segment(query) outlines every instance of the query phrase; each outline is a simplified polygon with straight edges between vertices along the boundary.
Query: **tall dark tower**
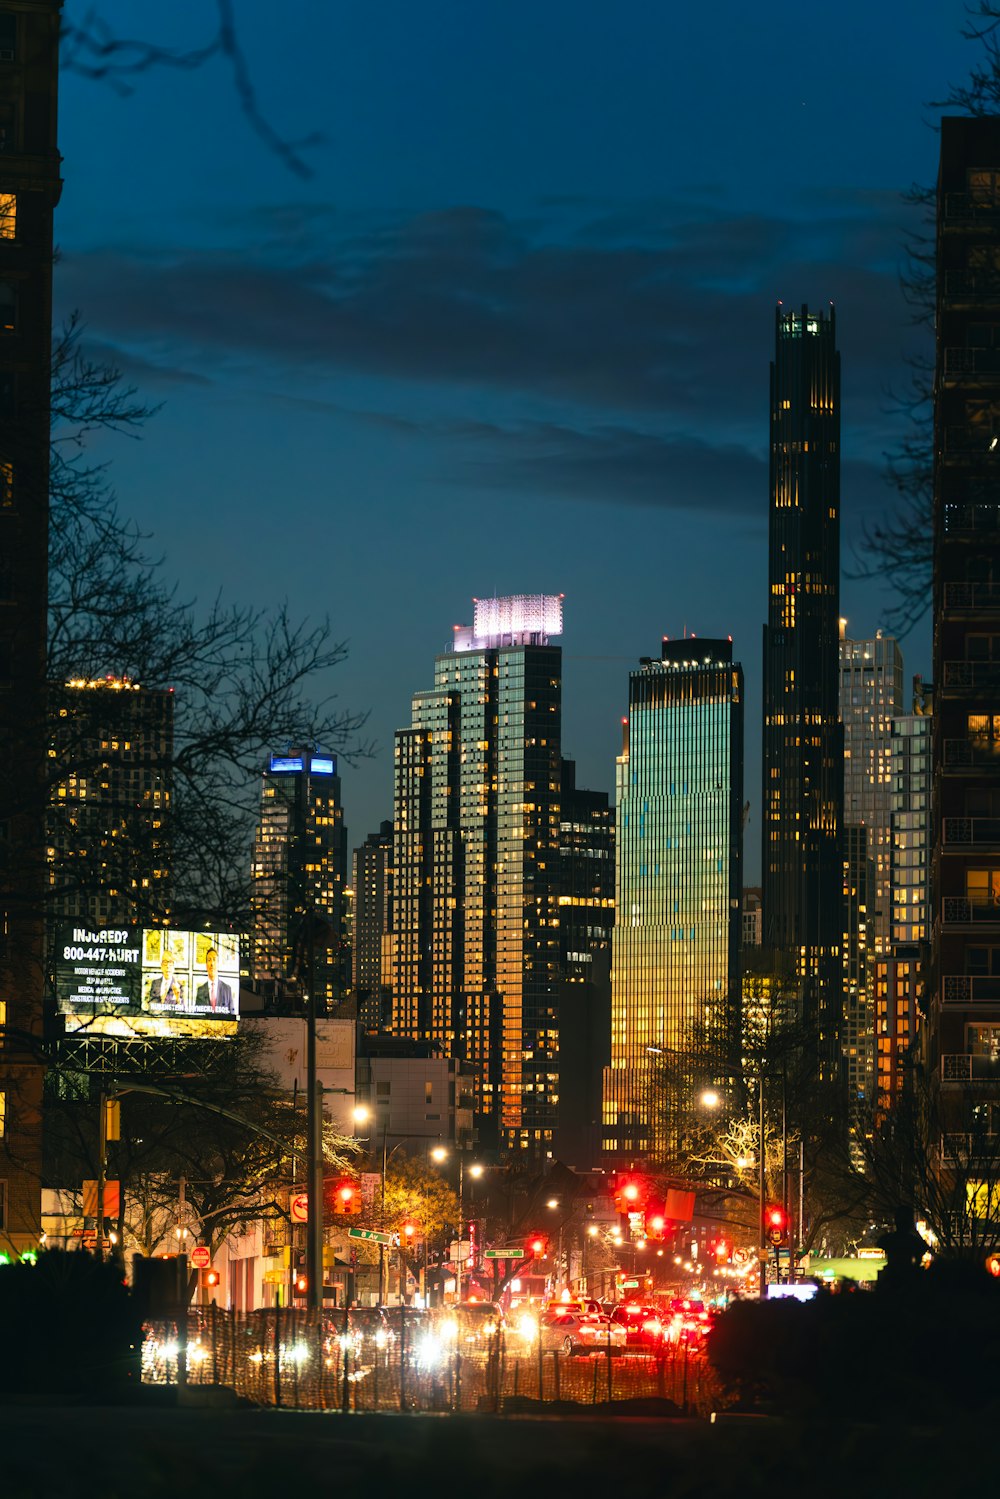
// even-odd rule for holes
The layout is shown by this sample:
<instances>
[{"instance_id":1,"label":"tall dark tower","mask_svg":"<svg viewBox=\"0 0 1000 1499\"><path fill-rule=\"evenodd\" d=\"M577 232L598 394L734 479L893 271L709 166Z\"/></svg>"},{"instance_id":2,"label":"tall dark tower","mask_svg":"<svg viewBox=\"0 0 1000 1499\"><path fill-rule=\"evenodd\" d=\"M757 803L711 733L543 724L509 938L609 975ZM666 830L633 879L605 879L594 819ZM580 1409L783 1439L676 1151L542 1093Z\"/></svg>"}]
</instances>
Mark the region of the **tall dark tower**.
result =
<instances>
[{"instance_id":1,"label":"tall dark tower","mask_svg":"<svg viewBox=\"0 0 1000 1499\"><path fill-rule=\"evenodd\" d=\"M938 1085L943 1129L942 1169L961 1168L971 1180L996 1177L996 1065L1000 1049L1000 299L1000 119L984 117L942 119L937 221L937 290L934 461L934 616L933 815L931 885L930 1067Z\"/></svg>"},{"instance_id":2,"label":"tall dark tower","mask_svg":"<svg viewBox=\"0 0 1000 1499\"><path fill-rule=\"evenodd\" d=\"M764 944L782 954L799 979L803 1018L816 1026L820 1061L831 1068L838 1039L843 879L840 840L843 798L843 744L838 715L840 527L840 369L833 313L787 312L779 305L776 315L776 349L771 371L769 564L768 622L764 629L763 864Z\"/></svg>"},{"instance_id":3,"label":"tall dark tower","mask_svg":"<svg viewBox=\"0 0 1000 1499\"><path fill-rule=\"evenodd\" d=\"M45 687L53 213L61 188L56 130L59 0L0 1L0 1243L17 1252L37 1244L40 1232L40 1122L41 1072L32 1038L40 1037L43 993L42 910L45 877L43 815L46 752Z\"/></svg>"}]
</instances>

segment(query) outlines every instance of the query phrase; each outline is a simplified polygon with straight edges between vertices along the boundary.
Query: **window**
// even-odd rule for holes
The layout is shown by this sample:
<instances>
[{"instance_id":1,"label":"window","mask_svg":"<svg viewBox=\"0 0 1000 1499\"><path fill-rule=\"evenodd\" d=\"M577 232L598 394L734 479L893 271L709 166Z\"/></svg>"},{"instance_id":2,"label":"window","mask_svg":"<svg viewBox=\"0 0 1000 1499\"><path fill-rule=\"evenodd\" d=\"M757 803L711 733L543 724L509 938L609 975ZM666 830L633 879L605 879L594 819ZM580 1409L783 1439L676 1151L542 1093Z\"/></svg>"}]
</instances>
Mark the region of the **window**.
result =
<instances>
[{"instance_id":1,"label":"window","mask_svg":"<svg viewBox=\"0 0 1000 1499\"><path fill-rule=\"evenodd\" d=\"M4 1181L0 1181L0 1231L5 1231L7 1228L7 1183Z\"/></svg>"},{"instance_id":2,"label":"window","mask_svg":"<svg viewBox=\"0 0 1000 1499\"><path fill-rule=\"evenodd\" d=\"M12 240L16 238L16 227L17 199L15 194L11 193L0 192L0 239Z\"/></svg>"},{"instance_id":3,"label":"window","mask_svg":"<svg viewBox=\"0 0 1000 1499\"><path fill-rule=\"evenodd\" d=\"M1000 869L991 870L987 869L980 870L968 869L966 873L966 898L974 905L1000 905Z\"/></svg>"},{"instance_id":4,"label":"window","mask_svg":"<svg viewBox=\"0 0 1000 1499\"><path fill-rule=\"evenodd\" d=\"M16 326L17 294L14 283L0 281L0 333L14 333Z\"/></svg>"},{"instance_id":5,"label":"window","mask_svg":"<svg viewBox=\"0 0 1000 1499\"><path fill-rule=\"evenodd\" d=\"M0 1139L4 1138L6 1130L6 1091L0 1091Z\"/></svg>"}]
</instances>

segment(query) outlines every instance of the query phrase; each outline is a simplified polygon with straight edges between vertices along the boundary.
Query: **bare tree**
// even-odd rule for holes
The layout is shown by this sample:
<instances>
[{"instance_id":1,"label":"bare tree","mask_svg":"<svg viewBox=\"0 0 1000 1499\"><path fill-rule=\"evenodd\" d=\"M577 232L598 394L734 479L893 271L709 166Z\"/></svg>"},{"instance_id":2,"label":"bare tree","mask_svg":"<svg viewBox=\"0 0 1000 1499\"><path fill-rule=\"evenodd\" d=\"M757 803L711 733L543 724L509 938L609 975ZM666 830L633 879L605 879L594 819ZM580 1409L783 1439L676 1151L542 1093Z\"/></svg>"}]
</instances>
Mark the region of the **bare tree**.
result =
<instances>
[{"instance_id":1,"label":"bare tree","mask_svg":"<svg viewBox=\"0 0 1000 1499\"><path fill-rule=\"evenodd\" d=\"M67 70L107 84L121 94L130 94L140 76L158 68L184 73L199 69L219 59L228 69L239 106L255 135L296 175L305 179L312 175L302 153L321 139L314 134L298 141L286 139L270 123L262 111L240 36L233 0L214 0L214 27L201 43L187 47L167 47L145 38L118 36L103 17L99 6L91 6L75 21L71 13L64 18L61 31L61 65Z\"/></svg>"}]
</instances>

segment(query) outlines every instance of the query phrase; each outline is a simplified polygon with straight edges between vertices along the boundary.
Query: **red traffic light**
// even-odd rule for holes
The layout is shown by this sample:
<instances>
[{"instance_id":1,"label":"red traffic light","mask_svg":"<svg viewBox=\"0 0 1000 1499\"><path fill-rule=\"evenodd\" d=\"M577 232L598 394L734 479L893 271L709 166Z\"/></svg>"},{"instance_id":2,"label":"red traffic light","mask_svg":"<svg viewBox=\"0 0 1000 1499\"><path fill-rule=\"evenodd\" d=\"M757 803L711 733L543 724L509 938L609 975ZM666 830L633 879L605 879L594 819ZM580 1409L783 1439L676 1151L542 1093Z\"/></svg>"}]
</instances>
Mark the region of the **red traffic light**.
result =
<instances>
[{"instance_id":1,"label":"red traffic light","mask_svg":"<svg viewBox=\"0 0 1000 1499\"><path fill-rule=\"evenodd\" d=\"M357 1214L362 1211L361 1191L357 1183L344 1179L337 1183L334 1191L333 1204L333 1210L335 1214L344 1215Z\"/></svg>"},{"instance_id":2,"label":"red traffic light","mask_svg":"<svg viewBox=\"0 0 1000 1499\"><path fill-rule=\"evenodd\" d=\"M543 1257L547 1250L548 1244L548 1240L546 1236L541 1234L530 1236L527 1247L534 1257Z\"/></svg>"},{"instance_id":3,"label":"red traffic light","mask_svg":"<svg viewBox=\"0 0 1000 1499\"><path fill-rule=\"evenodd\" d=\"M294 1290L296 1295L305 1295L308 1288L308 1280L306 1274L296 1274L294 1282Z\"/></svg>"},{"instance_id":4,"label":"red traffic light","mask_svg":"<svg viewBox=\"0 0 1000 1499\"><path fill-rule=\"evenodd\" d=\"M643 1179L636 1177L626 1177L619 1181L615 1193L615 1202L617 1211L622 1214L641 1212L645 1206L647 1194L647 1184Z\"/></svg>"},{"instance_id":5,"label":"red traffic light","mask_svg":"<svg viewBox=\"0 0 1000 1499\"><path fill-rule=\"evenodd\" d=\"M411 1241L415 1238L417 1230L417 1225L409 1220L403 1224L402 1230L403 1236L406 1241Z\"/></svg>"},{"instance_id":6,"label":"red traffic light","mask_svg":"<svg viewBox=\"0 0 1000 1499\"><path fill-rule=\"evenodd\" d=\"M779 1205L770 1205L765 1212L765 1223L769 1240L773 1244L778 1245L784 1240L787 1227L787 1216L783 1208Z\"/></svg>"},{"instance_id":7,"label":"red traffic light","mask_svg":"<svg viewBox=\"0 0 1000 1499\"><path fill-rule=\"evenodd\" d=\"M719 1239L714 1246L715 1258L718 1263L728 1263L731 1256L731 1247L726 1239Z\"/></svg>"}]
</instances>

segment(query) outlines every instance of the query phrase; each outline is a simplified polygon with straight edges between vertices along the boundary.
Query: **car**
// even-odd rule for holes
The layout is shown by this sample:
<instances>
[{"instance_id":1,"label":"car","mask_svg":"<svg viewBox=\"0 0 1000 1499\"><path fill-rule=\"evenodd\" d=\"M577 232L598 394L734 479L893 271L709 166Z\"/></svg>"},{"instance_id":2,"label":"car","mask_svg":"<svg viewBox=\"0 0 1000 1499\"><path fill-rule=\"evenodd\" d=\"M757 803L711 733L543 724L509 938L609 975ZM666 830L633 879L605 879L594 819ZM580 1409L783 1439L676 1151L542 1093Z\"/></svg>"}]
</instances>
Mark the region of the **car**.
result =
<instances>
[{"instance_id":1,"label":"car","mask_svg":"<svg viewBox=\"0 0 1000 1499\"><path fill-rule=\"evenodd\" d=\"M611 1315L612 1321L626 1329L626 1347L657 1351L664 1344L665 1318L659 1309L653 1306L630 1302L617 1304Z\"/></svg>"},{"instance_id":2,"label":"car","mask_svg":"<svg viewBox=\"0 0 1000 1499\"><path fill-rule=\"evenodd\" d=\"M565 1297L548 1301L546 1310L554 1313L574 1311L582 1314L595 1315L606 1315L606 1309L602 1303L594 1298L584 1297Z\"/></svg>"},{"instance_id":3,"label":"car","mask_svg":"<svg viewBox=\"0 0 1000 1499\"><path fill-rule=\"evenodd\" d=\"M543 1315L538 1326L542 1351L562 1351L568 1354L583 1352L590 1353L622 1350L626 1343L626 1330L606 1317L575 1311L549 1311Z\"/></svg>"},{"instance_id":4,"label":"car","mask_svg":"<svg viewBox=\"0 0 1000 1499\"><path fill-rule=\"evenodd\" d=\"M436 1318L436 1326L440 1334L445 1340L465 1348L486 1347L497 1333L506 1331L506 1320L502 1308L494 1302L467 1302L441 1309Z\"/></svg>"},{"instance_id":5,"label":"car","mask_svg":"<svg viewBox=\"0 0 1000 1499\"><path fill-rule=\"evenodd\" d=\"M714 1323L715 1315L714 1309L708 1306L702 1301L689 1298L675 1298L671 1304L670 1314L665 1326L665 1336L668 1342L675 1344L701 1345Z\"/></svg>"}]
</instances>

